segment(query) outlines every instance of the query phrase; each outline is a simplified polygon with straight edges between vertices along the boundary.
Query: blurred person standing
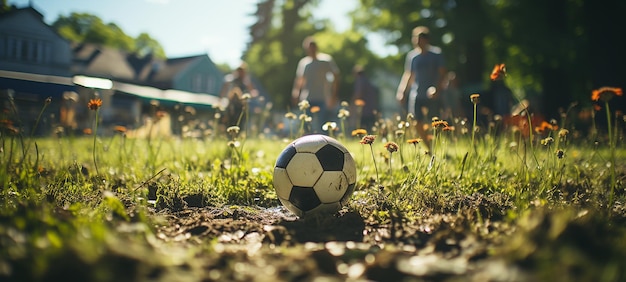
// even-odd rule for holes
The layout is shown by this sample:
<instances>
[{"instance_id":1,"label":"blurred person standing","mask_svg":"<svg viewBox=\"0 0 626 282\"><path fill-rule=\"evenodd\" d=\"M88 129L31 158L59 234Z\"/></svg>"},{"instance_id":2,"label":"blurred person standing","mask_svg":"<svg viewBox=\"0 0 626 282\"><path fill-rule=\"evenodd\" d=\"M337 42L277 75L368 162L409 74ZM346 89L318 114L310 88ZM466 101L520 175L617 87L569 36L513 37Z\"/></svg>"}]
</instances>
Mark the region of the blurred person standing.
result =
<instances>
[{"instance_id":1,"label":"blurred person standing","mask_svg":"<svg viewBox=\"0 0 626 282\"><path fill-rule=\"evenodd\" d=\"M232 73L225 76L225 81L220 92L220 98L227 98L228 104L225 110L225 114L222 121L227 126L231 126L236 125L242 127L240 117L244 108L244 94L249 94L249 98L258 96L258 92L254 86L247 72L247 63L241 63Z\"/></svg>"},{"instance_id":2,"label":"blurred person standing","mask_svg":"<svg viewBox=\"0 0 626 282\"><path fill-rule=\"evenodd\" d=\"M379 109L379 90L376 86L372 84L365 72L363 66L357 65L353 68L353 73L355 77L352 104L355 115L356 128L363 128L369 131L375 123Z\"/></svg>"},{"instance_id":3,"label":"blurred person standing","mask_svg":"<svg viewBox=\"0 0 626 282\"><path fill-rule=\"evenodd\" d=\"M312 120L312 132L320 132L322 124L328 121L334 120L335 113L338 109L339 101L338 97L339 69L333 59L329 54L319 52L317 44L312 36L308 36L303 41L303 47L306 51L307 55L299 61L296 71L296 75L292 91L292 105L297 105L300 101L307 100L312 108L315 106L319 107L318 117Z\"/></svg>"}]
</instances>

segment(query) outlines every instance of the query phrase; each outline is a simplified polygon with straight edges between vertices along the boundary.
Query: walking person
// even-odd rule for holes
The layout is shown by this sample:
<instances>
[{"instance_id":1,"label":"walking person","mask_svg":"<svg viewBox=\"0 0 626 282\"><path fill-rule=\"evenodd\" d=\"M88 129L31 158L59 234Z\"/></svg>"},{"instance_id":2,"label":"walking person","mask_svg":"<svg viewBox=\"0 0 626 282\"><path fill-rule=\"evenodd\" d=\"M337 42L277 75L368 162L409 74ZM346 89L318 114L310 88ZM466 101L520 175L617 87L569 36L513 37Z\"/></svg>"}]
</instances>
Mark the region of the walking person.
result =
<instances>
[{"instance_id":1,"label":"walking person","mask_svg":"<svg viewBox=\"0 0 626 282\"><path fill-rule=\"evenodd\" d=\"M428 121L428 119L439 115L441 109L440 94L445 88L445 79L447 71L445 65L445 61L440 48L430 44L430 36L429 29L424 26L418 26L412 30L412 41L414 48L407 55L405 63L405 72L398 87L396 97L403 107L404 105L408 112L414 115L417 125L417 131L423 140L426 146L430 148L430 143L427 135L423 127L423 123ZM410 62L408 75L406 70L408 61Z\"/></svg>"}]
</instances>

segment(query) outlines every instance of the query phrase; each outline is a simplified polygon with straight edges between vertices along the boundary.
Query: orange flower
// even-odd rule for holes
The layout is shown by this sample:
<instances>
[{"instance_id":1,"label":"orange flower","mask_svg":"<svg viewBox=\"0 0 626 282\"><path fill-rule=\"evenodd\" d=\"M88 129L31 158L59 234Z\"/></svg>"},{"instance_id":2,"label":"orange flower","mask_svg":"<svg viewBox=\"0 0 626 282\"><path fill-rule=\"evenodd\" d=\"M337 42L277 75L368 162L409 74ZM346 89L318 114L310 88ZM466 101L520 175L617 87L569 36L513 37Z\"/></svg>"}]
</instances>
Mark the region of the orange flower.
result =
<instances>
[{"instance_id":1,"label":"orange flower","mask_svg":"<svg viewBox=\"0 0 626 282\"><path fill-rule=\"evenodd\" d=\"M312 108L311 106L310 112L312 113L316 113L320 111L321 110L319 106L313 106Z\"/></svg>"},{"instance_id":2,"label":"orange flower","mask_svg":"<svg viewBox=\"0 0 626 282\"><path fill-rule=\"evenodd\" d=\"M96 99L91 99L87 105L89 109L95 111L99 109L102 105L102 100L98 98Z\"/></svg>"},{"instance_id":3,"label":"orange flower","mask_svg":"<svg viewBox=\"0 0 626 282\"><path fill-rule=\"evenodd\" d=\"M413 138L415 139L410 139L406 141L407 143L415 145L421 142L423 140L420 138Z\"/></svg>"},{"instance_id":4,"label":"orange flower","mask_svg":"<svg viewBox=\"0 0 626 282\"><path fill-rule=\"evenodd\" d=\"M370 145L375 141L376 137L375 135L365 135L360 142L360 144L366 144Z\"/></svg>"},{"instance_id":5,"label":"orange flower","mask_svg":"<svg viewBox=\"0 0 626 282\"><path fill-rule=\"evenodd\" d=\"M550 124L550 123L546 121L542 121L540 125L536 127L535 128L535 132L540 133L542 133L547 130L551 130L551 131L559 129L557 125Z\"/></svg>"},{"instance_id":6,"label":"orange flower","mask_svg":"<svg viewBox=\"0 0 626 282\"><path fill-rule=\"evenodd\" d=\"M503 79L506 75L506 69L505 64L496 64L490 76L491 80L494 81L499 79Z\"/></svg>"},{"instance_id":7,"label":"orange flower","mask_svg":"<svg viewBox=\"0 0 626 282\"><path fill-rule=\"evenodd\" d=\"M435 120L437 121L433 121L431 125L432 127L439 128L439 127L442 128L448 127L448 122L444 120Z\"/></svg>"},{"instance_id":8,"label":"orange flower","mask_svg":"<svg viewBox=\"0 0 626 282\"><path fill-rule=\"evenodd\" d=\"M367 135L367 131L364 129L356 129L354 130L353 130L351 134L353 135L351 136L356 136Z\"/></svg>"},{"instance_id":9,"label":"orange flower","mask_svg":"<svg viewBox=\"0 0 626 282\"><path fill-rule=\"evenodd\" d=\"M84 128L83 130L83 134L87 135L91 135L92 133L92 129L90 128Z\"/></svg>"},{"instance_id":10,"label":"orange flower","mask_svg":"<svg viewBox=\"0 0 626 282\"><path fill-rule=\"evenodd\" d=\"M120 125L114 127L114 131L121 133L125 133L127 130L127 128L123 126L118 126Z\"/></svg>"},{"instance_id":11,"label":"orange flower","mask_svg":"<svg viewBox=\"0 0 626 282\"><path fill-rule=\"evenodd\" d=\"M365 101L361 99L356 99L354 102L354 103L357 107L361 107L365 106Z\"/></svg>"},{"instance_id":12,"label":"orange flower","mask_svg":"<svg viewBox=\"0 0 626 282\"><path fill-rule=\"evenodd\" d=\"M601 100L604 101L608 101L614 97L615 96L622 96L623 94L622 90L621 88L611 87L602 87L600 88L592 91L592 95L591 97L592 101L597 101Z\"/></svg>"},{"instance_id":13,"label":"orange flower","mask_svg":"<svg viewBox=\"0 0 626 282\"><path fill-rule=\"evenodd\" d=\"M399 147L395 142L388 142L384 144L384 146L387 150L387 151L391 153L396 152L398 151Z\"/></svg>"}]
</instances>

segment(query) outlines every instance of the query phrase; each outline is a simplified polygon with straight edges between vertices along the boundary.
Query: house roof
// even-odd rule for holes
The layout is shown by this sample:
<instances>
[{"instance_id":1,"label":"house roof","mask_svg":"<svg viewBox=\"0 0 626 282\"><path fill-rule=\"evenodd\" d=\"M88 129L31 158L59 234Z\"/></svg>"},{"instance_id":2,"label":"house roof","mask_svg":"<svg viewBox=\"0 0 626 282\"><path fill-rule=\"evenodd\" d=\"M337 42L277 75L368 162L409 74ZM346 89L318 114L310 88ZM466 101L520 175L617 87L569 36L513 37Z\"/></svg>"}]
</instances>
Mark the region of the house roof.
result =
<instances>
[{"instance_id":1,"label":"house roof","mask_svg":"<svg viewBox=\"0 0 626 282\"><path fill-rule=\"evenodd\" d=\"M171 87L174 80L177 75L178 75L184 70L188 68L203 57L201 54L197 56L193 56L177 58L173 58L162 61L153 61L151 67L152 71L145 77L145 81L149 84L153 85L157 87L165 87L163 88Z\"/></svg>"},{"instance_id":2,"label":"house roof","mask_svg":"<svg viewBox=\"0 0 626 282\"><path fill-rule=\"evenodd\" d=\"M71 69L75 74L92 76L156 87L162 89L172 88L176 76L196 62L207 55L198 55L185 57L165 59L156 58L151 55L141 57L135 54L104 46L87 43L81 43L73 45L74 61Z\"/></svg>"},{"instance_id":3,"label":"house roof","mask_svg":"<svg viewBox=\"0 0 626 282\"><path fill-rule=\"evenodd\" d=\"M127 59L127 55L123 52L119 50L103 46L92 44L81 43L79 44L74 44L73 48L74 60L72 66L72 72L78 74L102 77L102 78L115 79L125 81L133 81L136 77L134 69L129 63Z\"/></svg>"},{"instance_id":4,"label":"house roof","mask_svg":"<svg viewBox=\"0 0 626 282\"><path fill-rule=\"evenodd\" d=\"M11 17L17 15L21 13L26 13L24 12L30 13L43 22L43 14L31 7L18 8L14 6L12 6L12 7L9 11L2 13L0 13L0 19L5 18Z\"/></svg>"}]
</instances>

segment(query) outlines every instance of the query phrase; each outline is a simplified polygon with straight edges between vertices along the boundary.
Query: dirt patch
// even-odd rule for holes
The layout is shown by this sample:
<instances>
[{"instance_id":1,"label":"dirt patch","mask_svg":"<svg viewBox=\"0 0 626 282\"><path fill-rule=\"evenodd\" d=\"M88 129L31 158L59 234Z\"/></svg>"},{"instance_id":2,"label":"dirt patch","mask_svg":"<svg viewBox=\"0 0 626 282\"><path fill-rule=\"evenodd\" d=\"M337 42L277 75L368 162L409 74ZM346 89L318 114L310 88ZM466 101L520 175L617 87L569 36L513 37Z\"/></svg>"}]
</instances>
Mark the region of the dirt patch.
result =
<instances>
[{"instance_id":1,"label":"dirt patch","mask_svg":"<svg viewBox=\"0 0 626 282\"><path fill-rule=\"evenodd\" d=\"M167 223L157 226L158 237L164 240L195 244L205 244L212 242L220 254L219 260L207 260L207 266L213 278L242 281L296 280L320 277L333 278L329 281L341 281L348 278L381 281L394 281L412 278L435 280L444 280L455 277L497 277L505 279L522 277L522 272L501 260L488 259L489 245L497 244L497 240L484 240L490 231L503 232L508 226L486 222L482 226L482 230L467 230L476 219L462 214L435 214L416 221L409 221L403 218L392 216L390 220L382 222L371 219L365 219L355 212L343 210L334 216L299 219L282 207L268 208L232 206L216 207L190 208L175 212L162 211L159 215L167 219ZM266 273L268 266L271 270L262 280L254 273ZM246 265L246 270L239 269L233 265Z\"/></svg>"}]
</instances>

